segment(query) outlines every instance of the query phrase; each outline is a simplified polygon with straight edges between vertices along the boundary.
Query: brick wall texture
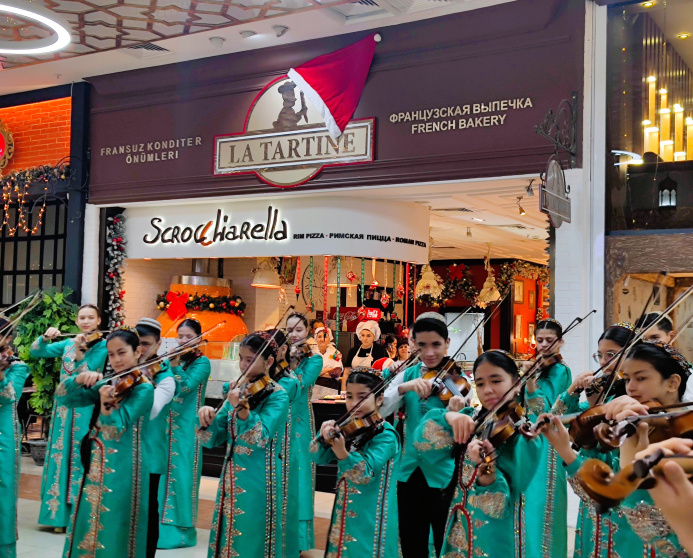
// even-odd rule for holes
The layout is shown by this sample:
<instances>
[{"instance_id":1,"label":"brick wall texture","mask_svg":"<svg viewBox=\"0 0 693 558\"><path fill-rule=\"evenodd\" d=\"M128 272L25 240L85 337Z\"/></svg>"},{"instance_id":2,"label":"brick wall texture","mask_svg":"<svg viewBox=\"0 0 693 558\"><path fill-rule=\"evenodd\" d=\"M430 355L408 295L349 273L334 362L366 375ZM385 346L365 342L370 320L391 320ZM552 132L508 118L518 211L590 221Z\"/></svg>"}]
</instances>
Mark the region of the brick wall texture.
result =
<instances>
[{"instance_id":1,"label":"brick wall texture","mask_svg":"<svg viewBox=\"0 0 693 558\"><path fill-rule=\"evenodd\" d=\"M22 170L43 165L53 165L70 154L71 98L66 98L41 102L0 109L0 120L6 124L13 136L15 147L14 155L7 166L2 170L2 174L7 174L18 170Z\"/></svg>"}]
</instances>

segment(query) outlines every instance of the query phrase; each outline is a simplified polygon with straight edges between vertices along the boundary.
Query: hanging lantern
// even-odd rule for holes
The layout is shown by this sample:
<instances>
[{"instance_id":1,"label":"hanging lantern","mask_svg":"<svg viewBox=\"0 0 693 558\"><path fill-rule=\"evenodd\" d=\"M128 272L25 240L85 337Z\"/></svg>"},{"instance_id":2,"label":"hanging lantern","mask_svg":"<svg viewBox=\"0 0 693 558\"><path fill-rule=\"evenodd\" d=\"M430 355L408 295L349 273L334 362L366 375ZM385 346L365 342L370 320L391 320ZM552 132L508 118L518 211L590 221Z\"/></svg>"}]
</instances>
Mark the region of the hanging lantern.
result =
<instances>
[{"instance_id":1,"label":"hanging lantern","mask_svg":"<svg viewBox=\"0 0 693 558\"><path fill-rule=\"evenodd\" d=\"M262 258L259 266L255 271L251 286L258 288L277 289L281 289L281 279L277 271L273 258Z\"/></svg>"},{"instance_id":2,"label":"hanging lantern","mask_svg":"<svg viewBox=\"0 0 693 558\"><path fill-rule=\"evenodd\" d=\"M442 289L440 279L431 268L429 264L427 264L422 267L422 275L421 279L417 284L415 288L415 296L420 297L423 295L429 295L435 298L441 297Z\"/></svg>"},{"instance_id":3,"label":"hanging lantern","mask_svg":"<svg viewBox=\"0 0 693 558\"><path fill-rule=\"evenodd\" d=\"M477 306L481 308L485 308L490 304L499 300L501 296L496 284L494 274L490 262L490 251L491 245L489 244L489 250L487 255L484 259L485 263L485 268L487 271L487 277L482 289L477 298Z\"/></svg>"}]
</instances>

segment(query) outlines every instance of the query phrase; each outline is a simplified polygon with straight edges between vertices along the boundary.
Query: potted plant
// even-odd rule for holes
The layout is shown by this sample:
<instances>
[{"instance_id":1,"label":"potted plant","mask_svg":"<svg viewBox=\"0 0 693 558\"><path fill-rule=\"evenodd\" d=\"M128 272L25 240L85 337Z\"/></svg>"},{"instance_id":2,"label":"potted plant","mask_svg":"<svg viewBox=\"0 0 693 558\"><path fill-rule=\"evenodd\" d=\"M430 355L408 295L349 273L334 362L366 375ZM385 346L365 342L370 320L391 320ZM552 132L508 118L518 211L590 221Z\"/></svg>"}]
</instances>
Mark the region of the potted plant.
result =
<instances>
[{"instance_id":1,"label":"potted plant","mask_svg":"<svg viewBox=\"0 0 693 558\"><path fill-rule=\"evenodd\" d=\"M67 299L73 291L68 287L59 290L54 287L43 292L41 301L21 318L16 328L15 344L19 358L29 366L32 379L36 390L29 399L29 404L36 414L42 416L44 421L49 421L53 405L55 389L60 380L61 359L34 358L30 357L30 345L50 327L56 327L62 332L77 332L78 328L75 324L78 307ZM47 441L43 439L28 441L34 461L41 466L45 457ZM46 434L47 428L41 429ZM23 311L21 306L17 312Z\"/></svg>"}]
</instances>

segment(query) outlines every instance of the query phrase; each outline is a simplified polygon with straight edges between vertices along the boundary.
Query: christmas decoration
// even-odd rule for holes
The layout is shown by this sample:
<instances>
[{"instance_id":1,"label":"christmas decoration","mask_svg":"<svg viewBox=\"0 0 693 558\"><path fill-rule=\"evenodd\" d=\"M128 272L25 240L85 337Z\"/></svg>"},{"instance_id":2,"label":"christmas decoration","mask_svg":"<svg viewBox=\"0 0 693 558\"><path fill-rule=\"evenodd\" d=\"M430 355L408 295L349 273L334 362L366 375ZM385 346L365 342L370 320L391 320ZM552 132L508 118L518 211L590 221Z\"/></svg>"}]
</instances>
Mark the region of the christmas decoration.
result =
<instances>
[{"instance_id":1,"label":"christmas decoration","mask_svg":"<svg viewBox=\"0 0 693 558\"><path fill-rule=\"evenodd\" d=\"M296 272L295 279L295 284L294 291L296 295L297 300L299 299L298 298L301 293L300 283L301 279L300 267L301 263L300 257L298 257L297 262Z\"/></svg>"},{"instance_id":2,"label":"christmas decoration","mask_svg":"<svg viewBox=\"0 0 693 558\"><path fill-rule=\"evenodd\" d=\"M126 256L125 223L125 217L121 214L108 218L106 230L105 273L106 307L108 318L108 324L107 329L112 329L122 326L125 318L124 299L125 292L122 288L123 284L124 263Z\"/></svg>"},{"instance_id":3,"label":"christmas decoration","mask_svg":"<svg viewBox=\"0 0 693 558\"><path fill-rule=\"evenodd\" d=\"M26 170L17 171L1 177L3 194L4 216L1 228L7 227L8 236L14 236L19 228L28 234L35 234L39 231L43 221L48 195L49 186L44 186L43 204L39 212L37 220L33 227L28 226L28 214L33 210L27 208L29 188L32 183L48 184L55 181L69 179L70 175L70 169L69 162L55 166L44 165ZM14 200L17 204L17 214L14 227L10 222L10 206Z\"/></svg>"},{"instance_id":4,"label":"christmas decoration","mask_svg":"<svg viewBox=\"0 0 693 558\"><path fill-rule=\"evenodd\" d=\"M157 306L161 309L165 308L170 318L174 320L182 317L189 311L211 311L219 313L232 314L240 317L244 317L244 312L246 305L240 296L229 296L213 297L208 295L195 293L194 295L172 291L166 291L162 294L157 295L156 302Z\"/></svg>"},{"instance_id":5,"label":"christmas decoration","mask_svg":"<svg viewBox=\"0 0 693 558\"><path fill-rule=\"evenodd\" d=\"M381 303L384 309L385 307L385 310L388 306L390 299L389 294L388 296L387 292L383 292L382 296L381 297Z\"/></svg>"},{"instance_id":6,"label":"christmas decoration","mask_svg":"<svg viewBox=\"0 0 693 558\"><path fill-rule=\"evenodd\" d=\"M300 66L289 70L288 76L305 94L324 119L328 132L335 139L341 135L355 111L361 97L375 51L376 43L380 41L380 35L373 34L353 44L331 53L320 56Z\"/></svg>"}]
</instances>

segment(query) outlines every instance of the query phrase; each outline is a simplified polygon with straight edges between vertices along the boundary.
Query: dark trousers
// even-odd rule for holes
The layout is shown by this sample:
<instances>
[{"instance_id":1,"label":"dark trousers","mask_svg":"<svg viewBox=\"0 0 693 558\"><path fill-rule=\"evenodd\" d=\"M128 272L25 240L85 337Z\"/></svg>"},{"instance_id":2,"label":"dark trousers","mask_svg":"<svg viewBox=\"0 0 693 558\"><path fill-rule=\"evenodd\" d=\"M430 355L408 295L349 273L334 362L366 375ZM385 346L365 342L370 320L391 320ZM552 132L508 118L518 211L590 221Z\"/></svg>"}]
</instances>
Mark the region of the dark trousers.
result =
<instances>
[{"instance_id":1,"label":"dark trousers","mask_svg":"<svg viewBox=\"0 0 693 558\"><path fill-rule=\"evenodd\" d=\"M150 474L149 501L148 526L147 539L147 558L154 558L156 553L159 534L159 522L158 489L161 474Z\"/></svg>"},{"instance_id":2,"label":"dark trousers","mask_svg":"<svg viewBox=\"0 0 693 558\"><path fill-rule=\"evenodd\" d=\"M403 558L429 558L429 535L432 528L436 555L440 555L445 535L445 529L452 495L446 495L446 490L429 487L421 470L417 468L407 482L398 482L398 504L400 539Z\"/></svg>"}]
</instances>

